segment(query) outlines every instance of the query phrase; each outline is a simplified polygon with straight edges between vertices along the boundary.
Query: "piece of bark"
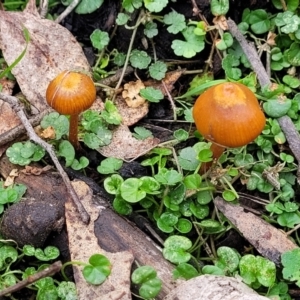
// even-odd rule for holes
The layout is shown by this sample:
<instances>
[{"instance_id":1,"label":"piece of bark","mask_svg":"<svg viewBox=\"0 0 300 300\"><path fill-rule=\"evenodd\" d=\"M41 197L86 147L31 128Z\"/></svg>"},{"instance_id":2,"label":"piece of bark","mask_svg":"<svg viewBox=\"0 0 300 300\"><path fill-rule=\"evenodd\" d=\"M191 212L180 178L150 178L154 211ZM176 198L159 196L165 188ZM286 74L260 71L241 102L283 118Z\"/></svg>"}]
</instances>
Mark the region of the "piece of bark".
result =
<instances>
[{"instance_id":1,"label":"piece of bark","mask_svg":"<svg viewBox=\"0 0 300 300\"><path fill-rule=\"evenodd\" d=\"M106 256L109 260L111 264L111 273L105 281L100 285L92 285L87 283L82 274L82 266L73 265L74 276L79 300L93 299L110 300L131 300L130 283L130 278L131 266L133 259L133 255L128 251L120 251L113 253L104 250L101 246L99 247L97 239L94 232L94 223L100 214L106 213L105 208L100 206L93 202L92 190L83 181L76 181L72 183L75 190L89 214L91 218L89 224L83 224L73 202L67 200L65 212L69 243L69 249L72 261L80 261L88 264L90 256L97 254L101 254Z\"/></svg>"},{"instance_id":2,"label":"piece of bark","mask_svg":"<svg viewBox=\"0 0 300 300\"><path fill-rule=\"evenodd\" d=\"M163 283L161 291L155 299L159 300L162 299L178 285L183 281L179 280L174 281L172 274L175 267L164 258L159 247L143 232L129 221L116 214L111 209L106 208L99 216L95 223L95 235L97 236L100 247L105 250L111 252L128 251L132 252L135 259L140 266L147 265L152 266L157 272L158 276L162 281ZM99 202L102 203L104 202L97 196Z\"/></svg>"},{"instance_id":3,"label":"piece of bark","mask_svg":"<svg viewBox=\"0 0 300 300\"><path fill-rule=\"evenodd\" d=\"M223 200L220 196L214 199L214 204L237 229L255 248L261 255L272 261L277 265L280 265L281 254L292 249L299 248L287 236L284 232L279 230L260 218L249 212L245 212L241 206L232 204Z\"/></svg>"},{"instance_id":4,"label":"piece of bark","mask_svg":"<svg viewBox=\"0 0 300 300\"><path fill-rule=\"evenodd\" d=\"M265 300L270 299L259 295L256 292L240 281L238 279L230 277L211 275L201 275L185 282L180 285L168 294L163 300L229 300Z\"/></svg>"}]
</instances>

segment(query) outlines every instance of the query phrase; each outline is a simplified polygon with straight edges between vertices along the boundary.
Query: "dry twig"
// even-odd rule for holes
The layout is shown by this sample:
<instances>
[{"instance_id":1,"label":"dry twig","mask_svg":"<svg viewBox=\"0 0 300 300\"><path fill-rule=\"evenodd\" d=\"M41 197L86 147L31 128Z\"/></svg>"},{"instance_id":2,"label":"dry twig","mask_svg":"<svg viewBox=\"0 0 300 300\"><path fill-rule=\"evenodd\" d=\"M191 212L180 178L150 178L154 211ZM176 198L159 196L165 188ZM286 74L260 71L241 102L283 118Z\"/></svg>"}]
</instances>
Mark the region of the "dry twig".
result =
<instances>
[{"instance_id":1,"label":"dry twig","mask_svg":"<svg viewBox=\"0 0 300 300\"><path fill-rule=\"evenodd\" d=\"M239 43L250 63L254 71L257 75L258 80L261 86L264 87L270 85L271 83L270 79L255 49L252 44L250 44L239 30L237 26L233 20L229 19L227 21L229 31L236 39ZM291 150L298 162L297 179L298 183L300 183L300 136L296 128L289 116L284 116L277 119L279 123L281 128L285 135Z\"/></svg>"},{"instance_id":2,"label":"dry twig","mask_svg":"<svg viewBox=\"0 0 300 300\"><path fill-rule=\"evenodd\" d=\"M45 269L39 272L29 276L29 277L21 281L14 285L0 291L0 297L4 296L11 293L18 291L42 278L48 277L53 275L61 270L62 265L61 261L57 261Z\"/></svg>"},{"instance_id":3,"label":"dry twig","mask_svg":"<svg viewBox=\"0 0 300 300\"><path fill-rule=\"evenodd\" d=\"M20 119L24 126L26 130L30 140L31 140L42 147L47 151L56 167L62 178L67 189L75 204L83 222L86 224L89 222L89 216L77 195L67 175L61 165L51 145L43 140L35 133L33 128L26 116L22 106L19 102L18 98L1 93L0 94L0 99L10 104L12 108L16 113Z\"/></svg>"}]
</instances>

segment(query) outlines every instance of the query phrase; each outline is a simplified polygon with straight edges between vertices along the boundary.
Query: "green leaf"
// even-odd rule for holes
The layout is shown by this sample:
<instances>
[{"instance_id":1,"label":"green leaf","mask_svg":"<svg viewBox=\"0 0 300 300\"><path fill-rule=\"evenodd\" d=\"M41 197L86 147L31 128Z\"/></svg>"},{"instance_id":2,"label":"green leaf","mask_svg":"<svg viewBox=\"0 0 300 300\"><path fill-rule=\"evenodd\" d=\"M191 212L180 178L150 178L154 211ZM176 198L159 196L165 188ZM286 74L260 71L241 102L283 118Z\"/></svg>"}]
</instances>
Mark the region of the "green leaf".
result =
<instances>
[{"instance_id":1,"label":"green leaf","mask_svg":"<svg viewBox=\"0 0 300 300\"><path fill-rule=\"evenodd\" d=\"M111 157L103 159L100 164L97 168L97 171L102 174L109 174L114 173L119 170L122 166L123 165L123 161L120 159L119 159Z\"/></svg>"},{"instance_id":2,"label":"green leaf","mask_svg":"<svg viewBox=\"0 0 300 300\"><path fill-rule=\"evenodd\" d=\"M175 39L172 43L171 47L174 51L174 53L178 56L182 56L186 58L190 58L194 56L203 50L205 45L204 38L206 36L201 36L195 35L194 31L195 27L193 26L189 26L183 30L182 33L184 37L185 41Z\"/></svg>"},{"instance_id":3,"label":"green leaf","mask_svg":"<svg viewBox=\"0 0 300 300\"><path fill-rule=\"evenodd\" d=\"M76 287L75 283L70 281L66 282L67 281L63 281L61 282L60 282L57 288L58 296L60 299L67 300L76 300L78 299Z\"/></svg>"},{"instance_id":4,"label":"green leaf","mask_svg":"<svg viewBox=\"0 0 300 300\"><path fill-rule=\"evenodd\" d=\"M299 4L299 0L287 0L286 2L285 0L287 7L287 9L290 11L294 11L298 8ZM276 9L282 10L283 9L282 2L281 0L272 0L272 2Z\"/></svg>"},{"instance_id":5,"label":"green leaf","mask_svg":"<svg viewBox=\"0 0 300 300\"><path fill-rule=\"evenodd\" d=\"M151 58L145 51L141 51L136 49L132 51L129 59L131 64L134 68L142 69L146 69L150 63L151 62Z\"/></svg>"},{"instance_id":6,"label":"green leaf","mask_svg":"<svg viewBox=\"0 0 300 300\"><path fill-rule=\"evenodd\" d=\"M100 254L95 254L90 257L89 262L90 265L85 266L82 272L83 275L86 281L91 284L95 285L99 285L103 283L110 274L111 272L111 267L112 267L110 262L104 255Z\"/></svg>"},{"instance_id":7,"label":"green leaf","mask_svg":"<svg viewBox=\"0 0 300 300\"><path fill-rule=\"evenodd\" d=\"M128 215L132 213L132 207L128 202L124 200L120 197L117 196L113 201L113 208L114 208L116 212L122 215Z\"/></svg>"},{"instance_id":8,"label":"green leaf","mask_svg":"<svg viewBox=\"0 0 300 300\"><path fill-rule=\"evenodd\" d=\"M211 0L210 2L210 6L212 14L215 16L226 15L229 9L229 0Z\"/></svg>"},{"instance_id":9,"label":"green leaf","mask_svg":"<svg viewBox=\"0 0 300 300\"><path fill-rule=\"evenodd\" d=\"M130 21L130 16L124 13L118 13L116 21L116 24L120 26L125 25L128 21L129 19Z\"/></svg>"},{"instance_id":10,"label":"green leaf","mask_svg":"<svg viewBox=\"0 0 300 300\"><path fill-rule=\"evenodd\" d=\"M139 202L141 200L146 197L146 192L140 189L141 184L142 186L142 182L140 179L136 178L127 178L121 185L120 190L122 198L128 202L133 203Z\"/></svg>"},{"instance_id":11,"label":"green leaf","mask_svg":"<svg viewBox=\"0 0 300 300\"><path fill-rule=\"evenodd\" d=\"M225 201L229 202L233 201L237 198L236 193L235 193L231 190L227 189L222 192L222 197L223 197Z\"/></svg>"},{"instance_id":12,"label":"green leaf","mask_svg":"<svg viewBox=\"0 0 300 300\"><path fill-rule=\"evenodd\" d=\"M143 4L143 0L123 0L122 2L122 6L127 12L132 13L133 13L135 9L139 9Z\"/></svg>"},{"instance_id":13,"label":"green leaf","mask_svg":"<svg viewBox=\"0 0 300 300\"><path fill-rule=\"evenodd\" d=\"M75 159L73 161L71 165L71 168L74 170L81 170L85 168L89 165L89 161L85 156L81 156L79 160Z\"/></svg>"},{"instance_id":14,"label":"green leaf","mask_svg":"<svg viewBox=\"0 0 300 300\"><path fill-rule=\"evenodd\" d=\"M149 73L152 78L157 80L161 80L165 77L167 69L167 65L163 62L159 61L155 61L157 62L151 64L149 67ZM157 89L157 90L161 92L161 91ZM161 94L163 95L162 92Z\"/></svg>"},{"instance_id":15,"label":"green leaf","mask_svg":"<svg viewBox=\"0 0 300 300\"><path fill-rule=\"evenodd\" d=\"M75 12L78 14L88 14L93 12L99 8L100 8L104 1L105 0L81 0L79 4L76 7Z\"/></svg>"},{"instance_id":16,"label":"green leaf","mask_svg":"<svg viewBox=\"0 0 300 300\"><path fill-rule=\"evenodd\" d=\"M281 255L281 262L283 266L282 274L284 279L291 281L295 281L295 283L299 288L300 286L300 248L295 248L295 249L285 252Z\"/></svg>"},{"instance_id":17,"label":"green leaf","mask_svg":"<svg viewBox=\"0 0 300 300\"><path fill-rule=\"evenodd\" d=\"M109 37L108 33L99 29L95 29L91 35L90 36L91 41L94 48L98 50L102 50L108 45L109 41ZM85 0L81 0L83 1Z\"/></svg>"},{"instance_id":18,"label":"green leaf","mask_svg":"<svg viewBox=\"0 0 300 300\"><path fill-rule=\"evenodd\" d=\"M160 12L163 8L167 6L168 2L168 0L144 0L144 4L147 9L151 12Z\"/></svg>"},{"instance_id":19,"label":"green leaf","mask_svg":"<svg viewBox=\"0 0 300 300\"><path fill-rule=\"evenodd\" d=\"M191 221L187 219L183 218L179 218L177 224L176 223L175 227L180 233L184 234L188 233L192 230L193 226Z\"/></svg>"},{"instance_id":20,"label":"green leaf","mask_svg":"<svg viewBox=\"0 0 300 300\"><path fill-rule=\"evenodd\" d=\"M68 141L64 140L59 144L58 151L59 156L64 157L66 161L66 167L72 166L71 165L75 158L75 151L73 145Z\"/></svg>"},{"instance_id":21,"label":"green leaf","mask_svg":"<svg viewBox=\"0 0 300 300\"><path fill-rule=\"evenodd\" d=\"M283 212L277 219L278 224L284 227L294 228L295 225L300 224L300 218L298 214L294 212Z\"/></svg>"},{"instance_id":22,"label":"green leaf","mask_svg":"<svg viewBox=\"0 0 300 300\"><path fill-rule=\"evenodd\" d=\"M238 58L231 54L228 54L222 61L222 68L223 68L225 72L227 77L234 79L232 80L237 80L241 77L242 73L240 69L236 67L240 65L240 62Z\"/></svg>"},{"instance_id":23,"label":"green leaf","mask_svg":"<svg viewBox=\"0 0 300 300\"><path fill-rule=\"evenodd\" d=\"M194 216L198 219L202 219L206 218L209 214L209 206L207 205L200 205L202 204L192 202L190 206L190 209Z\"/></svg>"},{"instance_id":24,"label":"green leaf","mask_svg":"<svg viewBox=\"0 0 300 300\"><path fill-rule=\"evenodd\" d=\"M178 129L174 131L173 135L177 140L181 142L182 141L186 141L188 139L189 135L189 134L186 130L182 129Z\"/></svg>"},{"instance_id":25,"label":"green leaf","mask_svg":"<svg viewBox=\"0 0 300 300\"><path fill-rule=\"evenodd\" d=\"M163 168L159 170L159 171L154 177L156 180L162 184L167 185L174 185L177 183L182 181L183 180L183 176L178 171L171 169L171 170L164 168Z\"/></svg>"},{"instance_id":26,"label":"green leaf","mask_svg":"<svg viewBox=\"0 0 300 300\"><path fill-rule=\"evenodd\" d=\"M40 124L43 129L45 129L50 126L54 128L55 132L55 140L60 140L62 137L63 136L68 134L69 130L69 121L67 117L56 112L52 112L44 117L41 122Z\"/></svg>"},{"instance_id":27,"label":"green leaf","mask_svg":"<svg viewBox=\"0 0 300 300\"><path fill-rule=\"evenodd\" d=\"M153 177L147 176L142 176L141 178L140 176L141 186L140 184L140 189L144 191L148 194L159 194L160 192L160 186L159 182L154 179Z\"/></svg>"},{"instance_id":28,"label":"green leaf","mask_svg":"<svg viewBox=\"0 0 300 300\"><path fill-rule=\"evenodd\" d=\"M2 245L4 246L0 247L0 270L2 270L5 268L6 268L16 261L18 257L18 253L16 249L14 247L7 245Z\"/></svg>"},{"instance_id":29,"label":"green leaf","mask_svg":"<svg viewBox=\"0 0 300 300\"><path fill-rule=\"evenodd\" d=\"M184 15L180 14L173 10L172 11L164 16L163 20L164 24L169 25L167 28L168 32L173 33L171 34L176 34L180 32L184 29L186 28L185 17Z\"/></svg>"},{"instance_id":30,"label":"green leaf","mask_svg":"<svg viewBox=\"0 0 300 300\"><path fill-rule=\"evenodd\" d=\"M196 174L192 174L188 175L185 177L183 182L185 185L187 189L196 190L200 188L202 180L202 178L197 172Z\"/></svg>"},{"instance_id":31,"label":"green leaf","mask_svg":"<svg viewBox=\"0 0 300 300\"><path fill-rule=\"evenodd\" d=\"M183 278L187 280L198 276L199 274L196 268L191 265L187 263L179 263L181 264L177 265L173 272L173 277L175 280L179 278Z\"/></svg>"},{"instance_id":32,"label":"green leaf","mask_svg":"<svg viewBox=\"0 0 300 300\"><path fill-rule=\"evenodd\" d=\"M266 101L268 102L264 102L263 107L266 114L273 118L278 118L284 116L288 111L291 108L292 102L290 99L273 99L271 100Z\"/></svg>"},{"instance_id":33,"label":"green leaf","mask_svg":"<svg viewBox=\"0 0 300 300\"><path fill-rule=\"evenodd\" d=\"M156 297L160 291L162 286L162 284L161 280L157 277L157 273L153 267L149 266L141 266L133 271L131 278L132 282L135 284L141 285L139 292L140 296L144 298L145 299L152 299Z\"/></svg>"},{"instance_id":34,"label":"green leaf","mask_svg":"<svg viewBox=\"0 0 300 300\"><path fill-rule=\"evenodd\" d=\"M216 266L224 270L229 272L229 274L231 274L238 269L240 257L241 257L239 253L234 249L226 246L223 246L218 248L217 252L218 258L216 262L215 263Z\"/></svg>"},{"instance_id":35,"label":"green leaf","mask_svg":"<svg viewBox=\"0 0 300 300\"><path fill-rule=\"evenodd\" d=\"M227 49L228 48L232 46L233 42L233 38L231 34L227 32L225 32L222 37L221 39L216 42L216 47L220 50L222 51Z\"/></svg>"},{"instance_id":36,"label":"green leaf","mask_svg":"<svg viewBox=\"0 0 300 300\"><path fill-rule=\"evenodd\" d=\"M145 88L140 90L140 95L144 98L151 102L156 103L160 102L164 97L163 92L162 94L161 90L151 87L147 87Z\"/></svg>"},{"instance_id":37,"label":"green leaf","mask_svg":"<svg viewBox=\"0 0 300 300\"><path fill-rule=\"evenodd\" d=\"M178 217L172 213L170 212L166 212L162 214L161 214L159 218L157 220L157 226L162 232L169 233L173 232L174 228L173 228L176 224L178 221Z\"/></svg>"},{"instance_id":38,"label":"green leaf","mask_svg":"<svg viewBox=\"0 0 300 300\"><path fill-rule=\"evenodd\" d=\"M271 27L271 23L269 19L268 18L268 14L265 10L261 9L258 9L251 12L248 20L252 31L256 34L261 34L265 33L269 31Z\"/></svg>"},{"instance_id":39,"label":"green leaf","mask_svg":"<svg viewBox=\"0 0 300 300\"><path fill-rule=\"evenodd\" d=\"M122 177L121 176L117 174L113 174L112 176L108 177L104 180L104 187L106 191L110 194L114 194L115 195L119 193L121 185L124 181Z\"/></svg>"},{"instance_id":40,"label":"green leaf","mask_svg":"<svg viewBox=\"0 0 300 300\"><path fill-rule=\"evenodd\" d=\"M121 123L122 119L122 117L119 112L117 107L116 106L112 101L108 100L106 100L105 103L105 110L102 110L100 116L109 124L115 125L119 125Z\"/></svg>"},{"instance_id":41,"label":"green leaf","mask_svg":"<svg viewBox=\"0 0 300 300\"><path fill-rule=\"evenodd\" d=\"M226 230L226 227L223 225L218 221L210 219L207 219L197 223L198 226L203 229L203 232L207 234L215 234L223 232Z\"/></svg>"},{"instance_id":42,"label":"green leaf","mask_svg":"<svg viewBox=\"0 0 300 300\"><path fill-rule=\"evenodd\" d=\"M135 128L134 126L134 133L132 133L132 136L139 140L144 140L150 137L153 137L152 132L149 130L145 128L140 126L136 126Z\"/></svg>"},{"instance_id":43,"label":"green leaf","mask_svg":"<svg viewBox=\"0 0 300 300\"><path fill-rule=\"evenodd\" d=\"M289 49L285 51L284 56L284 57L288 63L289 63L293 66L300 66L300 46L298 42L293 42L295 43L292 43Z\"/></svg>"},{"instance_id":44,"label":"green leaf","mask_svg":"<svg viewBox=\"0 0 300 300\"><path fill-rule=\"evenodd\" d=\"M147 22L145 25L144 32L145 36L149 37L147 38L152 38L158 34L157 24L153 22Z\"/></svg>"},{"instance_id":45,"label":"green leaf","mask_svg":"<svg viewBox=\"0 0 300 300\"><path fill-rule=\"evenodd\" d=\"M174 235L167 238L164 243L163 256L168 260L173 263L177 264L184 263L190 260L191 256L191 254L187 252L192 246L192 242L187 237L183 236Z\"/></svg>"},{"instance_id":46,"label":"green leaf","mask_svg":"<svg viewBox=\"0 0 300 300\"><path fill-rule=\"evenodd\" d=\"M178 159L180 166L185 170L192 171L196 170L200 163L200 162L197 158L197 154L193 147L186 147L180 151Z\"/></svg>"},{"instance_id":47,"label":"green leaf","mask_svg":"<svg viewBox=\"0 0 300 300\"><path fill-rule=\"evenodd\" d=\"M60 255L59 249L57 247L53 246L48 246L43 250L39 248L38 247L35 251L35 254L34 254L36 258L42 261L47 261L55 259Z\"/></svg>"}]
</instances>

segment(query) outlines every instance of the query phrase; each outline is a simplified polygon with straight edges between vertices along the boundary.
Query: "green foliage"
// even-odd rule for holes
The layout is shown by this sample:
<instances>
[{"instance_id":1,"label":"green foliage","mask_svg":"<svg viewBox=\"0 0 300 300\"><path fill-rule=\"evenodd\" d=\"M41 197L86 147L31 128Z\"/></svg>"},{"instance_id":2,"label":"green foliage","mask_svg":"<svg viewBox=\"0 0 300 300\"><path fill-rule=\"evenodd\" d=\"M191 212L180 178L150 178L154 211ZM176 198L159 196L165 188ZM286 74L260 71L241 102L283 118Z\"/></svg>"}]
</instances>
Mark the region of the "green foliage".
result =
<instances>
[{"instance_id":1,"label":"green foliage","mask_svg":"<svg viewBox=\"0 0 300 300\"><path fill-rule=\"evenodd\" d=\"M110 157L101 161L100 165L97 167L97 171L102 174L111 174L116 172L122 167L123 163L124 162L120 159Z\"/></svg>"},{"instance_id":2,"label":"green foliage","mask_svg":"<svg viewBox=\"0 0 300 300\"><path fill-rule=\"evenodd\" d=\"M149 266L141 266L134 270L131 276L131 279L134 284L141 285L139 289L139 295L145 299L152 299L156 297L160 291L162 286L162 281L157 277L157 273L153 267Z\"/></svg>"},{"instance_id":3,"label":"green foliage","mask_svg":"<svg viewBox=\"0 0 300 300\"><path fill-rule=\"evenodd\" d=\"M194 31L195 27L193 26L189 26L186 28L181 32L184 38L184 40L179 40L177 39L173 40L171 47L176 55L185 57L186 58L190 58L194 57L197 53L201 52L204 48L205 43L204 40L205 36L203 36L195 35Z\"/></svg>"},{"instance_id":4,"label":"green foliage","mask_svg":"<svg viewBox=\"0 0 300 300\"><path fill-rule=\"evenodd\" d=\"M224 15L228 12L229 8L229 0L211 0L210 5L211 11L214 16L217 16Z\"/></svg>"},{"instance_id":5,"label":"green foliage","mask_svg":"<svg viewBox=\"0 0 300 300\"><path fill-rule=\"evenodd\" d=\"M130 57L130 62L133 67L140 69L146 69L149 65L151 61L151 58L145 51L137 50L136 49L132 51Z\"/></svg>"},{"instance_id":6,"label":"green foliage","mask_svg":"<svg viewBox=\"0 0 300 300\"><path fill-rule=\"evenodd\" d=\"M283 278L290 281L295 282L297 286L300 286L300 251L299 247L294 249L286 252L281 255L281 262L283 266L282 275L283 273Z\"/></svg>"},{"instance_id":7,"label":"green foliage","mask_svg":"<svg viewBox=\"0 0 300 300\"><path fill-rule=\"evenodd\" d=\"M68 134L69 130L69 122L67 117L56 112L52 112L44 117L41 122L40 124L43 129L45 129L49 127L53 128L55 132L55 140L59 140L64 136Z\"/></svg>"},{"instance_id":8,"label":"green foliage","mask_svg":"<svg viewBox=\"0 0 300 300\"><path fill-rule=\"evenodd\" d=\"M185 18L184 15L180 14L173 10L173 11L165 15L163 20L164 24L169 25L167 28L168 31L173 34L176 34L180 32L186 28Z\"/></svg>"},{"instance_id":9,"label":"green foliage","mask_svg":"<svg viewBox=\"0 0 300 300\"><path fill-rule=\"evenodd\" d=\"M10 147L6 150L6 154L8 157L11 163L16 164L23 166L28 165L33 161L34 162L41 160L44 156L45 154L45 150L40 146L35 144L30 141L26 141L28 142L19 142L15 143Z\"/></svg>"},{"instance_id":10,"label":"green foliage","mask_svg":"<svg viewBox=\"0 0 300 300\"><path fill-rule=\"evenodd\" d=\"M112 267L110 262L104 255L100 254L93 254L89 259L89 264L84 267L82 272L85 279L88 283L95 285L99 285L103 283L110 274L111 272L111 267Z\"/></svg>"},{"instance_id":11,"label":"green foliage","mask_svg":"<svg viewBox=\"0 0 300 300\"><path fill-rule=\"evenodd\" d=\"M90 37L92 44L95 49L102 50L108 45L109 41L109 37L107 32L102 31L98 29L95 29L91 35Z\"/></svg>"},{"instance_id":12,"label":"green foliage","mask_svg":"<svg viewBox=\"0 0 300 300\"><path fill-rule=\"evenodd\" d=\"M149 130L145 128L140 126L136 126L135 128L134 126L134 134L133 132L132 136L139 140L143 140L148 138L149 137L153 137L152 132Z\"/></svg>"},{"instance_id":13,"label":"green foliage","mask_svg":"<svg viewBox=\"0 0 300 300\"><path fill-rule=\"evenodd\" d=\"M164 98L163 93L158 89L151 87L147 87L145 88L140 90L140 95L144 98L150 102L157 103Z\"/></svg>"}]
</instances>

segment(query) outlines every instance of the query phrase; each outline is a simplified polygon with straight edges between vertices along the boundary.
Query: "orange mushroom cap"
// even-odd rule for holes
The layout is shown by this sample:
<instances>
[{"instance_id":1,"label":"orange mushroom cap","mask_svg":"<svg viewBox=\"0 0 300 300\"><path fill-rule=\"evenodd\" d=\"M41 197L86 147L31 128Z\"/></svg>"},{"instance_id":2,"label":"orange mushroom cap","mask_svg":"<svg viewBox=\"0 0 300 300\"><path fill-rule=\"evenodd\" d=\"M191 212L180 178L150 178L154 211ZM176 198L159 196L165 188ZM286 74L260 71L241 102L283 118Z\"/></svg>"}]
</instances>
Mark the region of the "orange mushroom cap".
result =
<instances>
[{"instance_id":1,"label":"orange mushroom cap","mask_svg":"<svg viewBox=\"0 0 300 300\"><path fill-rule=\"evenodd\" d=\"M239 83L227 82L211 87L198 97L193 108L193 115L197 129L201 133L205 139L224 147L240 147L246 145L255 139L263 131L266 121L265 116L260 107L257 99L252 91L247 87Z\"/></svg>"},{"instance_id":2,"label":"orange mushroom cap","mask_svg":"<svg viewBox=\"0 0 300 300\"><path fill-rule=\"evenodd\" d=\"M69 115L78 114L88 109L92 105L96 98L96 89L94 84L91 78L87 75L82 73L69 71L64 71L61 73L50 82L46 91L46 99L48 104L54 109L61 114Z\"/></svg>"}]
</instances>

